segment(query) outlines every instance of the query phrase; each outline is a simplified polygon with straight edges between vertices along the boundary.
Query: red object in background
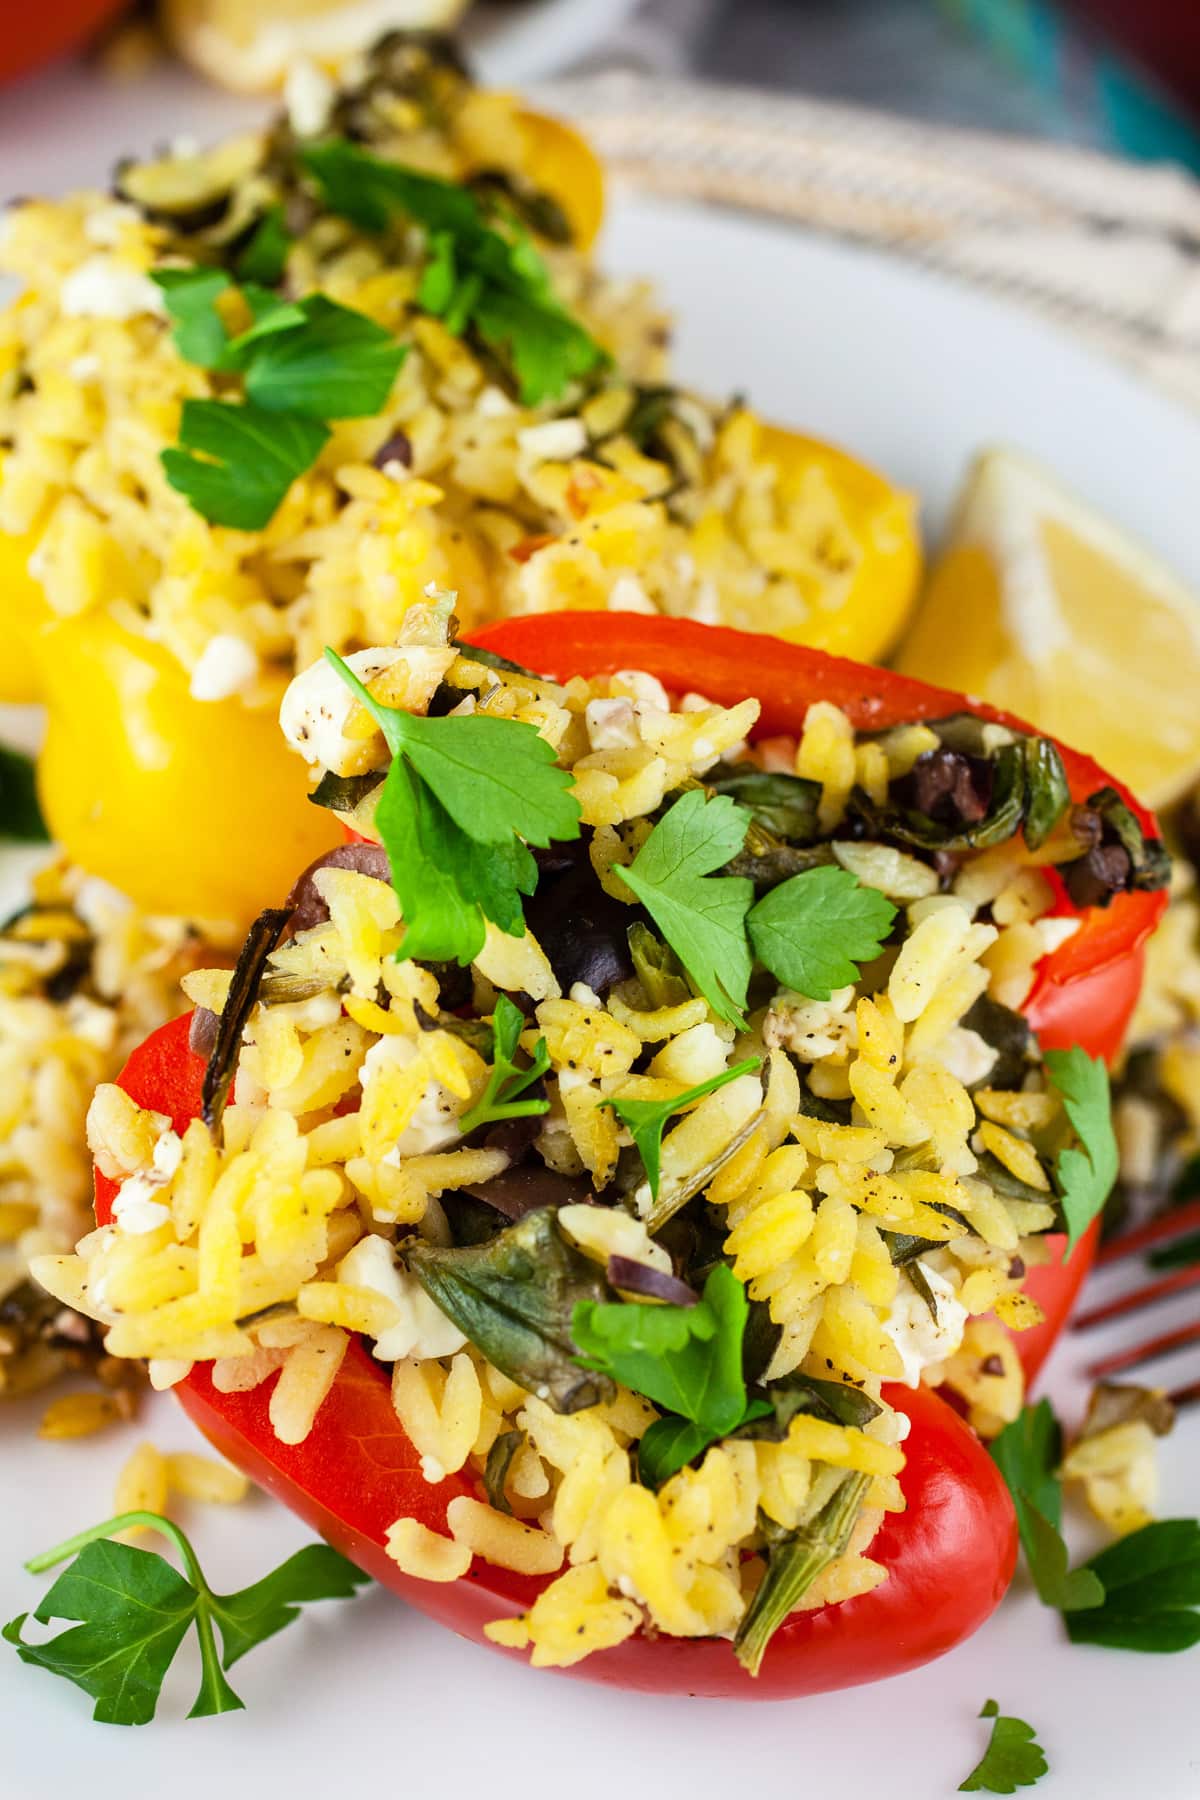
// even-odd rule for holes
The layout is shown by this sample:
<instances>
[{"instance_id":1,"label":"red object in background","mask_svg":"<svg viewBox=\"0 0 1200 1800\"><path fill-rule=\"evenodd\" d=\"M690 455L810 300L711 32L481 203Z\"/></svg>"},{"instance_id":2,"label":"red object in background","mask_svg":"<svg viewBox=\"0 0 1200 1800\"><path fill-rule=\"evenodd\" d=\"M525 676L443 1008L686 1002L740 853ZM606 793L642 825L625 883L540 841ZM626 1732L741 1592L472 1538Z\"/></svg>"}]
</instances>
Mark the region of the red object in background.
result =
<instances>
[{"instance_id":1,"label":"red object in background","mask_svg":"<svg viewBox=\"0 0 1200 1800\"><path fill-rule=\"evenodd\" d=\"M1016 1554L1015 1520L1006 1490L989 1456L962 1420L934 1393L890 1387L888 1401L913 1420L902 1481L909 1510L885 1518L870 1553L889 1569L889 1580L867 1595L790 1618L772 1640L756 1681L743 1672L725 1641L636 1637L565 1672L582 1678L643 1691L763 1698L795 1697L870 1681L915 1668L963 1642L988 1617L1008 1586ZM479 1642L486 1622L526 1608L545 1584L476 1561L466 1579L442 1585L406 1578L385 1554L386 1527L403 1515L445 1532L445 1507L473 1485L458 1474L432 1487L421 1476L418 1456L395 1420L385 1371L355 1341L308 1439L300 1446L280 1445L270 1426L266 1392L219 1395L202 1367L175 1389L186 1410L219 1450L368 1571L430 1616ZM959 710L962 698L918 682L759 637L678 622L593 614L514 620L477 635L480 643L553 676L644 668L677 690L691 687L727 704L753 692L763 703L764 732L797 731L809 702L823 697L845 707L857 727L870 728ZM1045 1039L1111 1055L1136 998L1141 972L1141 944L1162 910L1162 896L1123 895L1106 914L1092 911L1063 951L1044 961L1028 1012L1040 1009ZM140 1104L164 1112L180 1130L198 1113L204 1061L189 1050L187 1018L163 1027L132 1055L120 1082ZM1047 1312L1046 1324L1018 1339L1028 1373L1035 1372L1065 1320L1094 1248L1095 1227L1070 1262L1034 1270L1029 1284ZM1077 797L1104 784L1103 772L1090 760L1065 750L1067 774ZM97 1219L108 1221L116 1185L97 1176Z\"/></svg>"},{"instance_id":2,"label":"red object in background","mask_svg":"<svg viewBox=\"0 0 1200 1800\"><path fill-rule=\"evenodd\" d=\"M124 9L128 0L42 0L42 4L24 4L15 0L4 9L0 27L0 81L6 81L35 70L61 56L80 47L104 25Z\"/></svg>"},{"instance_id":3,"label":"red object in background","mask_svg":"<svg viewBox=\"0 0 1200 1800\"><path fill-rule=\"evenodd\" d=\"M1069 9L1100 28L1112 40L1195 111L1200 113L1200 7L1195 0L1064 0Z\"/></svg>"}]
</instances>

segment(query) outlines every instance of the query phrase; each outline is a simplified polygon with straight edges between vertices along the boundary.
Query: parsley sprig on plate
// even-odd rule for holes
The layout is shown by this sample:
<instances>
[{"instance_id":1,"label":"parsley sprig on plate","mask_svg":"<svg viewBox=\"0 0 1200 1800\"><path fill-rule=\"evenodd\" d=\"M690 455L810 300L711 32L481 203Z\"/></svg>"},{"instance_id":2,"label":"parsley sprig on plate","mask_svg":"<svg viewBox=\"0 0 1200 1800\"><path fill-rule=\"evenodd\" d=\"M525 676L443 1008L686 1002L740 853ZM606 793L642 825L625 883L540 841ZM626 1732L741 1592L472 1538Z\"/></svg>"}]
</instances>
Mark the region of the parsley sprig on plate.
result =
<instances>
[{"instance_id":1,"label":"parsley sprig on plate","mask_svg":"<svg viewBox=\"0 0 1200 1800\"><path fill-rule=\"evenodd\" d=\"M25 1641L21 1634L29 1614L20 1614L1 1633L24 1661L73 1681L94 1699L96 1721L137 1726L153 1720L164 1678L190 1628L195 1628L201 1661L201 1684L189 1718L243 1709L224 1672L249 1651L296 1620L302 1603L349 1597L370 1578L325 1544L306 1546L261 1580L230 1595L216 1594L204 1576L190 1541L175 1523L155 1513L138 1511L121 1514L28 1561L27 1570L38 1574L72 1556L76 1558L56 1580L32 1616L39 1622L74 1621L68 1629L40 1644ZM134 1526L148 1527L172 1540L186 1571L181 1573L158 1554L115 1540L113 1535Z\"/></svg>"},{"instance_id":2,"label":"parsley sprig on plate","mask_svg":"<svg viewBox=\"0 0 1200 1800\"><path fill-rule=\"evenodd\" d=\"M742 1075L751 1073L761 1065L758 1057L752 1057L665 1101L648 1101L614 1098L601 1101L601 1106L611 1108L630 1133L641 1157L652 1196L657 1200L660 1183L662 1140L667 1121L676 1113L723 1087Z\"/></svg>"},{"instance_id":3,"label":"parsley sprig on plate","mask_svg":"<svg viewBox=\"0 0 1200 1800\"><path fill-rule=\"evenodd\" d=\"M579 837L580 808L572 793L573 777L557 765L553 749L531 724L480 714L430 718L380 704L336 652L326 649L327 659L382 730L393 756L375 811L375 824L386 850L406 929L399 957L470 964L483 948L489 921L509 935L521 936L526 929L521 896L534 893L538 869L529 848Z\"/></svg>"},{"instance_id":4,"label":"parsley sprig on plate","mask_svg":"<svg viewBox=\"0 0 1200 1800\"><path fill-rule=\"evenodd\" d=\"M1034 1729L1022 1720L1001 1714L997 1702L989 1698L978 1717L991 1719L992 1727L988 1745L982 1758L959 1787L960 1792L987 1792L1000 1795L1011 1795L1019 1788L1034 1786L1048 1771L1048 1763L1044 1752L1036 1740Z\"/></svg>"},{"instance_id":5,"label":"parsley sprig on plate","mask_svg":"<svg viewBox=\"0 0 1200 1800\"><path fill-rule=\"evenodd\" d=\"M541 1115L549 1111L549 1101L537 1095L522 1098L550 1069L550 1056L544 1035L537 1040L532 1063L526 1068L519 1068L514 1060L526 1017L505 993L497 996L493 1019L493 1064L484 1093L476 1104L461 1116L459 1124L462 1135L467 1136L482 1125L516 1118Z\"/></svg>"},{"instance_id":6,"label":"parsley sprig on plate","mask_svg":"<svg viewBox=\"0 0 1200 1800\"><path fill-rule=\"evenodd\" d=\"M1130 1534L1078 1567L1069 1568L1069 1552L1061 1534L1061 1486L1057 1472L1061 1449L1061 1429L1048 1400L1028 1408L994 1440L990 1450L1012 1494L1027 1564L1041 1600L1063 1613L1070 1641L1155 1653L1175 1653L1200 1643L1200 1520L1179 1519L1154 1522Z\"/></svg>"},{"instance_id":7,"label":"parsley sprig on plate","mask_svg":"<svg viewBox=\"0 0 1200 1800\"><path fill-rule=\"evenodd\" d=\"M383 233L396 219L413 221L426 231L427 258L417 298L423 310L440 318L452 335L476 335L489 350L511 364L522 403L532 406L561 398L570 383L608 361L604 350L555 298L547 266L514 217L503 220L506 230L487 215L476 196L464 187L372 155L345 140L335 139L304 149L301 160L318 185L328 206L370 233Z\"/></svg>"},{"instance_id":8,"label":"parsley sprig on plate","mask_svg":"<svg viewBox=\"0 0 1200 1800\"><path fill-rule=\"evenodd\" d=\"M154 275L174 325L173 339L183 358L222 377L241 378L245 399L188 399L183 404L178 445L164 450L161 460L169 482L209 522L245 530L261 529L269 522L293 481L312 465L330 436L328 420L375 415L383 408L407 349L367 316L314 293L301 301L287 301L247 280L239 291L253 321L244 331L231 335L219 303L234 289L230 277L218 268L159 269Z\"/></svg>"},{"instance_id":9,"label":"parsley sprig on plate","mask_svg":"<svg viewBox=\"0 0 1200 1800\"><path fill-rule=\"evenodd\" d=\"M1119 1161L1112 1121L1109 1075L1103 1059L1090 1057L1076 1045L1068 1050L1048 1050L1044 1058L1047 1073L1062 1097L1064 1108L1078 1139L1078 1145L1060 1150L1055 1170L1061 1208L1069 1234L1065 1255L1069 1255L1102 1209L1117 1178Z\"/></svg>"}]
</instances>

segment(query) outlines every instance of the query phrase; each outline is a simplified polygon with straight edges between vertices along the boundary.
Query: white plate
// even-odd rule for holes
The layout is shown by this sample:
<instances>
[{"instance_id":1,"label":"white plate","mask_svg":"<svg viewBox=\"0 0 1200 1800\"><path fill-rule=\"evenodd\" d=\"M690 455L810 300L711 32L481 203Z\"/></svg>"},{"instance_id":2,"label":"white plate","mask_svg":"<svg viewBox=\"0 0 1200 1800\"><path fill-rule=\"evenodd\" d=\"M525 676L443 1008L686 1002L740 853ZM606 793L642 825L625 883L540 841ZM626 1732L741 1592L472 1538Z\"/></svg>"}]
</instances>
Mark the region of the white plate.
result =
<instances>
[{"instance_id":1,"label":"white plate","mask_svg":"<svg viewBox=\"0 0 1200 1800\"><path fill-rule=\"evenodd\" d=\"M17 1800L80 1792L101 1800L164 1789L180 1800L254 1787L305 1797L398 1791L420 1800L475 1781L495 1800L540 1793L597 1800L617 1789L632 1800L679 1794L710 1800L746 1789L768 1798L820 1794L831 1800L932 1800L952 1794L979 1754L986 1734L974 1717L987 1697L1036 1725L1053 1767L1038 1800L1194 1799L1200 1789L1195 1656L1161 1659L1066 1647L1056 1621L1021 1585L979 1636L940 1664L881 1686L764 1708L620 1694L532 1673L458 1640L378 1592L353 1607L320 1609L237 1668L248 1713L188 1724L188 1681L171 1680L155 1728L136 1734L91 1725L84 1695L0 1653L0 1714L7 1722L0 1793ZM1200 583L1200 546L1195 533L1200 424L1023 316L887 259L714 213L618 200L608 248L615 267L657 276L680 312L680 365L685 376L717 392L743 388L771 415L826 432L881 462L920 490L936 523L970 452L1000 437L1035 452ZM35 1605L46 1584L22 1575L16 1560L104 1515L115 1469L142 1433L175 1447L193 1440L187 1421L163 1400L131 1427L91 1444L46 1445L30 1437L35 1406L0 1414L0 1620ZM195 1508L188 1519L214 1583L231 1588L272 1566L305 1536L289 1515L262 1498L230 1514ZM1163 1450L1165 1514L1195 1513L1200 1503L1200 1420L1190 1417ZM49 183L45 170L110 154L124 134L109 115L100 141L65 146L43 118L23 160L22 188ZM1050 1390L1071 1416L1084 1394L1076 1343L1067 1341L1051 1369Z\"/></svg>"}]
</instances>

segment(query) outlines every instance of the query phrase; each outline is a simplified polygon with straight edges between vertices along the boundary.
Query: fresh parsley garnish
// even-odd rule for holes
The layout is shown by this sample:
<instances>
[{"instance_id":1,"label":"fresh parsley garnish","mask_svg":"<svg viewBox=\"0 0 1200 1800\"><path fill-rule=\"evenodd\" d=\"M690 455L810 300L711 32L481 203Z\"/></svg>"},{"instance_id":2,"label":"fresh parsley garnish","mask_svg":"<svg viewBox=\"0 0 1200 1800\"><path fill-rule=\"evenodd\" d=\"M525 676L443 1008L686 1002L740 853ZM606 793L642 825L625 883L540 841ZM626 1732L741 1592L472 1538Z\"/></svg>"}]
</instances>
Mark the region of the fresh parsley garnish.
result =
<instances>
[{"instance_id":1,"label":"fresh parsley garnish","mask_svg":"<svg viewBox=\"0 0 1200 1800\"><path fill-rule=\"evenodd\" d=\"M308 418L263 410L256 406L206 399L188 399L183 402L178 445L161 451L161 461L170 485L183 495L196 512L214 524L247 531L261 530L271 519L295 479L310 467L331 435L326 426Z\"/></svg>"},{"instance_id":2,"label":"fresh parsley garnish","mask_svg":"<svg viewBox=\"0 0 1200 1800\"><path fill-rule=\"evenodd\" d=\"M1069 1569L1069 1552L1061 1534L1061 1485L1056 1471L1061 1458L1062 1443L1061 1430L1050 1403L1045 1400L1028 1407L994 1439L989 1449L1011 1493L1030 1575L1043 1603L1066 1613L1097 1606L1105 1596L1099 1578L1087 1567Z\"/></svg>"},{"instance_id":3,"label":"fresh parsley garnish","mask_svg":"<svg viewBox=\"0 0 1200 1800\"><path fill-rule=\"evenodd\" d=\"M532 1064L523 1070L513 1062L526 1018L508 995L501 993L497 999L493 1017L493 1064L484 1093L479 1101L460 1118L459 1125L464 1137L484 1124L520 1117L541 1115L549 1110L549 1102L543 1098L520 1099L522 1095L551 1070L549 1052L544 1036L537 1040Z\"/></svg>"},{"instance_id":4,"label":"fresh parsley garnish","mask_svg":"<svg viewBox=\"0 0 1200 1800\"><path fill-rule=\"evenodd\" d=\"M23 753L0 745L0 840L7 839L22 842L49 842L49 836L37 798L34 762Z\"/></svg>"},{"instance_id":5,"label":"fresh parsley garnish","mask_svg":"<svg viewBox=\"0 0 1200 1800\"><path fill-rule=\"evenodd\" d=\"M1085 1568L1103 1588L1103 1602L1087 1610L1072 1612L1065 1621L1070 1641L1154 1653L1173 1653L1191 1648L1200 1642L1200 1520L1176 1519L1153 1522L1115 1542L1090 1559Z\"/></svg>"},{"instance_id":6,"label":"fresh parsley garnish","mask_svg":"<svg viewBox=\"0 0 1200 1800\"><path fill-rule=\"evenodd\" d=\"M750 911L746 925L757 958L788 988L815 1000L828 1000L832 991L858 979L858 965L877 957L895 920L896 908L878 891L863 885L845 869L829 866L803 871L773 888Z\"/></svg>"},{"instance_id":7,"label":"fresh parsley garnish","mask_svg":"<svg viewBox=\"0 0 1200 1800\"><path fill-rule=\"evenodd\" d=\"M978 1717L992 1719L991 1735L983 1757L959 1787L960 1792L984 1791L1001 1795L1012 1795L1018 1788L1034 1786L1049 1769L1045 1753L1037 1742L1034 1729L1019 1719L1000 1714L997 1702L989 1698Z\"/></svg>"},{"instance_id":8,"label":"fresh parsley garnish","mask_svg":"<svg viewBox=\"0 0 1200 1800\"><path fill-rule=\"evenodd\" d=\"M582 1300L574 1308L571 1330L582 1366L605 1374L652 1401L671 1415L652 1424L640 1440L638 1454L641 1478L656 1487L712 1443L750 1419L762 1416L772 1409L761 1400L748 1405L741 1350L750 1307L745 1289L727 1266L720 1262L708 1276L700 1302L688 1307L637 1302L603 1303Z\"/></svg>"},{"instance_id":9,"label":"fresh parsley garnish","mask_svg":"<svg viewBox=\"0 0 1200 1800\"><path fill-rule=\"evenodd\" d=\"M292 240L286 228L282 206L276 205L267 211L236 261L236 273L242 281L255 283L265 287L274 287L282 278Z\"/></svg>"},{"instance_id":10,"label":"fresh parsley garnish","mask_svg":"<svg viewBox=\"0 0 1200 1800\"><path fill-rule=\"evenodd\" d=\"M320 187L327 205L370 233L384 232L399 215L423 226L427 236L427 257L417 304L441 320L454 335L476 334L492 352L510 360L522 402L531 406L560 398L570 383L608 360L600 344L558 303L544 262L514 218L506 219L507 230L498 229L470 190L397 163L380 160L343 139L306 147L301 160Z\"/></svg>"},{"instance_id":11,"label":"fresh parsley garnish","mask_svg":"<svg viewBox=\"0 0 1200 1800\"><path fill-rule=\"evenodd\" d=\"M374 415L383 407L407 350L370 318L316 293L300 301L286 301L248 280L240 291L254 322L242 333L231 337L217 303L233 284L222 269L163 269L154 273L174 325L173 340L184 358L217 374L243 377L246 401L185 400L178 448L165 449L161 459L169 481L209 522L249 530L260 529L268 523L293 481L313 464L329 436L327 420Z\"/></svg>"},{"instance_id":12,"label":"fresh parsley garnish","mask_svg":"<svg viewBox=\"0 0 1200 1800\"><path fill-rule=\"evenodd\" d=\"M1066 1113L1080 1144L1060 1151L1055 1166L1061 1208L1069 1234L1065 1255L1069 1255L1103 1207L1116 1180L1120 1163L1112 1121L1109 1077L1105 1063L1076 1046L1067 1050L1047 1050L1044 1059L1048 1074L1061 1095Z\"/></svg>"},{"instance_id":13,"label":"fresh parsley garnish","mask_svg":"<svg viewBox=\"0 0 1200 1800\"><path fill-rule=\"evenodd\" d=\"M138 1511L121 1514L28 1561L25 1568L37 1574L74 1555L76 1559L57 1579L32 1616L42 1624L58 1619L76 1622L41 1645L25 1642L20 1634L29 1614L20 1614L1 1633L23 1660L69 1679L95 1699L94 1719L107 1723L139 1726L153 1719L163 1680L189 1628L195 1626L201 1659L201 1685L189 1717L200 1717L244 1708L224 1674L245 1653L292 1623L304 1602L350 1596L370 1578L327 1545L311 1545L298 1552L262 1580L228 1596L215 1593L205 1579L189 1540L175 1524L158 1514ZM171 1539L187 1571L182 1575L160 1555L113 1539L112 1534L136 1525L148 1527Z\"/></svg>"},{"instance_id":14,"label":"fresh parsley garnish","mask_svg":"<svg viewBox=\"0 0 1200 1800\"><path fill-rule=\"evenodd\" d=\"M573 777L557 765L554 750L531 724L482 714L428 718L380 704L337 653L327 648L326 657L382 730L393 757L375 812L375 823L386 850L406 929L398 957L469 964L484 946L487 920L514 937L525 930L521 896L534 893L538 869L527 846L578 838L580 809L572 793Z\"/></svg>"},{"instance_id":15,"label":"fresh parsley garnish","mask_svg":"<svg viewBox=\"0 0 1200 1800\"><path fill-rule=\"evenodd\" d=\"M665 1101L624 1100L616 1098L602 1100L599 1105L613 1109L621 1122L630 1132L641 1157L652 1195L657 1200L660 1180L662 1139L666 1123L675 1113L723 1087L738 1077L751 1072L760 1066L760 1059L752 1057Z\"/></svg>"},{"instance_id":16,"label":"fresh parsley garnish","mask_svg":"<svg viewBox=\"0 0 1200 1800\"><path fill-rule=\"evenodd\" d=\"M708 799L700 789L685 792L660 819L622 877L645 906L701 994L723 1020L742 1025L752 964L744 923L755 893L749 878L713 875L742 849L750 814L723 795Z\"/></svg>"}]
</instances>

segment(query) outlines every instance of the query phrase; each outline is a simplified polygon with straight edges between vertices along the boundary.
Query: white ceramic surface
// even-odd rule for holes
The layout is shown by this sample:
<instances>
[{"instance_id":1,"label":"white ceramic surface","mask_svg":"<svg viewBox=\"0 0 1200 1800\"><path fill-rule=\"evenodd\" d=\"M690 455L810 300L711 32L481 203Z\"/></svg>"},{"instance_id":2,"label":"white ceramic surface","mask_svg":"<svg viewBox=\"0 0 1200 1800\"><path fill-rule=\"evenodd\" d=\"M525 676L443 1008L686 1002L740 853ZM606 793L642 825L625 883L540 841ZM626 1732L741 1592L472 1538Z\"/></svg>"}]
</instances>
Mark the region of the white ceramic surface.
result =
<instances>
[{"instance_id":1,"label":"white ceramic surface","mask_svg":"<svg viewBox=\"0 0 1200 1800\"><path fill-rule=\"evenodd\" d=\"M1067 1647L1056 1622L1020 1583L990 1624L949 1660L886 1685L766 1708L627 1696L529 1672L457 1640L377 1591L350 1607L324 1607L235 1670L248 1713L188 1724L194 1663L167 1684L160 1724L140 1733L93 1726L84 1695L0 1652L0 1794L7 1800L52 1800L75 1792L99 1800L165 1791L175 1800L263 1790L308 1800L397 1793L423 1800L476 1783L493 1800L538 1794L593 1800L617 1791L627 1800L718 1800L741 1791L772 1800L932 1800L952 1795L986 1740L975 1716L987 1697L1035 1724L1053 1765L1037 1800L1195 1800L1200 1791L1196 1656L1162 1659ZM1023 316L886 259L742 220L618 198L607 251L617 268L656 275L680 313L679 362L685 376L716 391L746 390L771 415L831 434L882 463L921 492L936 525L967 456L983 442L1006 439L1036 453L1200 584L1200 543L1195 532L1200 424ZM46 1585L22 1574L18 1560L106 1513L114 1472L141 1434L173 1447L193 1442L192 1430L168 1400L155 1401L136 1424L89 1445L40 1443L31 1434L36 1405L0 1412L0 1620L34 1606ZM126 108L103 107L65 75L48 110L0 111L0 183L27 190L81 175L130 141ZM304 1539L292 1517L260 1497L234 1513L193 1507L185 1520L215 1583L230 1589L267 1569ZM1164 1513L1200 1511L1200 1418L1189 1417L1163 1450ZM1070 1416L1084 1396L1079 1343L1067 1340L1051 1366L1049 1387ZM139 115L139 142L166 128L170 105ZM1105 1336L1104 1348L1133 1339L1137 1326ZM63 103L85 109L65 131Z\"/></svg>"}]
</instances>

